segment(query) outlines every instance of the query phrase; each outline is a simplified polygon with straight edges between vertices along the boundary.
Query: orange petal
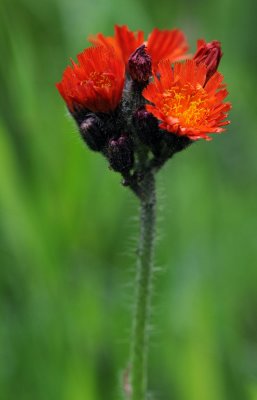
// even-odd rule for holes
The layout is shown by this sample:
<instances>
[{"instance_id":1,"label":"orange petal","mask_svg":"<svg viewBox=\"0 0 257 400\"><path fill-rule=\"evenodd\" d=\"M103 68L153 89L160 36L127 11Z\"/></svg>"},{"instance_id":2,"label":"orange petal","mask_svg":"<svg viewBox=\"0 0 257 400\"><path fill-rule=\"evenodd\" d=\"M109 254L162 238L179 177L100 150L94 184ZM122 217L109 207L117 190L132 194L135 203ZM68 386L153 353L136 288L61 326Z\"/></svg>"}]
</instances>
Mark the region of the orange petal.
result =
<instances>
[{"instance_id":1,"label":"orange petal","mask_svg":"<svg viewBox=\"0 0 257 400\"><path fill-rule=\"evenodd\" d=\"M185 36L183 32L177 29L171 30L160 30L156 28L151 32L148 38L147 45L148 51L152 58L153 65L153 69L156 69L157 65L161 59L168 59L172 62L174 62L180 58L185 55L185 54L188 49L188 45Z\"/></svg>"}]
</instances>

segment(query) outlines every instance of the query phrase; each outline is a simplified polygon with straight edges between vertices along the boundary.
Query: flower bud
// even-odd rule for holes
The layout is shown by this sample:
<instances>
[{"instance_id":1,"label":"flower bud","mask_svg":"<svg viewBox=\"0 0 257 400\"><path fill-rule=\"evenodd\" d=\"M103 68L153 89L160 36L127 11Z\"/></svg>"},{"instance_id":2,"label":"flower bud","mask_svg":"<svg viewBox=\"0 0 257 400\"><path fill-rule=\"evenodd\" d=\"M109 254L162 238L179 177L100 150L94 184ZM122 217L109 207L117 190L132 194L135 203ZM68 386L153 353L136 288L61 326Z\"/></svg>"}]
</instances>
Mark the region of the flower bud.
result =
<instances>
[{"instance_id":1,"label":"flower bud","mask_svg":"<svg viewBox=\"0 0 257 400\"><path fill-rule=\"evenodd\" d=\"M137 131L138 136L142 143L148 146L152 149L157 146L160 140L160 134L158 121L153 115L153 114L147 111L144 106L140 106L136 111L133 116L133 123Z\"/></svg>"},{"instance_id":2,"label":"flower bud","mask_svg":"<svg viewBox=\"0 0 257 400\"><path fill-rule=\"evenodd\" d=\"M90 113L86 117L82 122L80 125L80 132L81 136L91 150L96 151L102 151L106 143L107 137L106 133L104 129L102 121L94 114Z\"/></svg>"},{"instance_id":3,"label":"flower bud","mask_svg":"<svg viewBox=\"0 0 257 400\"><path fill-rule=\"evenodd\" d=\"M151 57L146 51L146 46L143 44L134 51L130 57L128 61L128 69L132 79L135 81L140 82L147 82L150 77L152 73L152 61Z\"/></svg>"},{"instance_id":4,"label":"flower bud","mask_svg":"<svg viewBox=\"0 0 257 400\"><path fill-rule=\"evenodd\" d=\"M130 138L123 133L119 138L114 138L110 139L108 146L107 156L110 163L111 168L116 171L123 173L130 170L133 166L134 160L133 144Z\"/></svg>"},{"instance_id":5,"label":"flower bud","mask_svg":"<svg viewBox=\"0 0 257 400\"><path fill-rule=\"evenodd\" d=\"M197 45L198 45L197 51L193 59L195 60L197 64L201 64L202 63L206 65L207 69L206 82L210 79L212 75L216 72L220 62L222 56L221 45L219 41L213 41L209 43L207 43L203 40L199 40Z\"/></svg>"}]
</instances>

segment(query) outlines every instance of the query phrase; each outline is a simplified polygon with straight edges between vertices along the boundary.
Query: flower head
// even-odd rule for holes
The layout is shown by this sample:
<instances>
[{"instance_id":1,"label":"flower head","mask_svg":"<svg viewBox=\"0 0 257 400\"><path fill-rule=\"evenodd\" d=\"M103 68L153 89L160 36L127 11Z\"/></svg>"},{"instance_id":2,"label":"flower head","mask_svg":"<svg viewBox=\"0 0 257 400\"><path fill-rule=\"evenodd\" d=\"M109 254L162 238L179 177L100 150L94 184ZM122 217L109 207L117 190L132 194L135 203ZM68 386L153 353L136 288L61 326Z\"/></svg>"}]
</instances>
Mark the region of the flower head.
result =
<instances>
[{"instance_id":1,"label":"flower head","mask_svg":"<svg viewBox=\"0 0 257 400\"><path fill-rule=\"evenodd\" d=\"M174 62L179 60L184 57L186 52L188 49L187 41L183 32L177 29L169 30L160 30L156 28L149 34L147 41L144 42L144 31L133 32L126 26L117 26L116 24L114 37L106 37L100 33L98 35L89 37L89 41L95 45L101 45L110 48L110 47L114 48L116 52L126 65L130 56L137 48L143 44L147 45L147 51L152 58L153 70L155 71L160 60L164 58Z\"/></svg>"},{"instance_id":2,"label":"flower head","mask_svg":"<svg viewBox=\"0 0 257 400\"><path fill-rule=\"evenodd\" d=\"M107 49L101 45L97 47L86 49L76 57L79 59L77 64L72 61L72 66L68 66L65 70L63 76L62 81L56 85L59 92L65 101L71 113L77 109L86 109L95 112L109 112L115 110L121 99L125 76L124 64L112 49Z\"/></svg>"},{"instance_id":3,"label":"flower head","mask_svg":"<svg viewBox=\"0 0 257 400\"><path fill-rule=\"evenodd\" d=\"M115 26L115 33L113 37L106 37L101 34L88 38L95 45L85 50L77 56L78 61L65 69L62 80L56 85L78 127L81 137L90 149L102 154L108 161L111 169L122 174L124 185L130 187L139 197L144 195L141 179L144 174L140 162L144 163L145 171L157 172L174 154L185 149L198 139L211 140L210 134L222 132L229 121L226 121L231 105L225 101L228 93L223 82L223 77L217 70L222 55L220 43L216 41L207 43L203 40L198 41L198 47L194 59L183 62L188 46L184 35L179 29L161 30L155 28L145 40L143 31L133 32L126 26Z\"/></svg>"},{"instance_id":4,"label":"flower head","mask_svg":"<svg viewBox=\"0 0 257 400\"><path fill-rule=\"evenodd\" d=\"M115 32L114 37L107 37L100 33L95 36L93 35L89 36L88 40L93 44L97 46L99 45L104 46L108 48L113 48L118 56L122 59L126 66L128 61L129 57L139 46L143 44L144 40L144 31L133 32L129 30L127 26L122 26L114 25Z\"/></svg>"},{"instance_id":5,"label":"flower head","mask_svg":"<svg viewBox=\"0 0 257 400\"><path fill-rule=\"evenodd\" d=\"M153 71L156 71L159 63L163 58L170 61L171 64L184 58L188 49L188 46L186 38L184 34L181 30L177 29L169 30L160 30L156 28L150 33L148 37L147 46L148 51L152 58L153 67Z\"/></svg>"},{"instance_id":6,"label":"flower head","mask_svg":"<svg viewBox=\"0 0 257 400\"><path fill-rule=\"evenodd\" d=\"M225 130L221 127L229 124L229 121L224 121L231 106L228 102L223 102L228 93L223 84L223 76L216 71L205 85L208 70L207 66L203 64L197 65L196 61L192 60L188 60L184 63L176 63L173 71L169 61L164 61L159 64L160 80L155 75L155 81L147 86L143 92L143 96L153 104L146 105L146 109L161 121L160 128L164 129L171 133L179 135L184 135L192 140L196 140L202 138L208 140L212 139L206 134L211 133L219 133Z\"/></svg>"},{"instance_id":7,"label":"flower head","mask_svg":"<svg viewBox=\"0 0 257 400\"><path fill-rule=\"evenodd\" d=\"M193 58L196 62L198 64L202 63L206 65L207 69L206 80L207 82L213 74L217 71L222 55L221 46L220 42L216 40L206 44L205 40L202 39L197 41L197 51Z\"/></svg>"}]
</instances>

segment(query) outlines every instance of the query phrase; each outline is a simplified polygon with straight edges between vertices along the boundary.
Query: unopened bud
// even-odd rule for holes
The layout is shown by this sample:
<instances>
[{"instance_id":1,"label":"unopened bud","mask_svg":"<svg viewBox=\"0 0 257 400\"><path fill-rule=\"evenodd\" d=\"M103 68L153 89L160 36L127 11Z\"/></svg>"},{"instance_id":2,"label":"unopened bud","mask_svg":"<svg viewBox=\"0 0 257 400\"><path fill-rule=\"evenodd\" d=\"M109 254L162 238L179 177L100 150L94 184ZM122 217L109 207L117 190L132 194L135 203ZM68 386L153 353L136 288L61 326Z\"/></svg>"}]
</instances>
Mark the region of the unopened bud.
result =
<instances>
[{"instance_id":1,"label":"unopened bud","mask_svg":"<svg viewBox=\"0 0 257 400\"><path fill-rule=\"evenodd\" d=\"M128 61L128 69L132 79L135 81L140 82L147 82L150 77L152 73L152 61L151 57L146 51L146 46L143 44L134 51L130 57Z\"/></svg>"},{"instance_id":2,"label":"unopened bud","mask_svg":"<svg viewBox=\"0 0 257 400\"><path fill-rule=\"evenodd\" d=\"M135 127L136 127L139 139L146 145L152 148L152 149L159 143L160 135L158 120L153 116L153 114L147 111L144 106L140 106L136 111L133 116L133 122Z\"/></svg>"},{"instance_id":3,"label":"unopened bud","mask_svg":"<svg viewBox=\"0 0 257 400\"><path fill-rule=\"evenodd\" d=\"M134 159L133 145L132 141L127 135L122 135L118 138L114 138L110 139L108 146L108 159L110 163L111 168L116 171L124 173L124 172L128 171L133 167Z\"/></svg>"},{"instance_id":4,"label":"unopened bud","mask_svg":"<svg viewBox=\"0 0 257 400\"><path fill-rule=\"evenodd\" d=\"M94 114L88 114L81 124L80 125L80 132L83 139L91 150L96 151L102 151L105 145L106 145L107 137L106 133L104 129L102 121Z\"/></svg>"},{"instance_id":5,"label":"unopened bud","mask_svg":"<svg viewBox=\"0 0 257 400\"><path fill-rule=\"evenodd\" d=\"M197 51L193 59L195 60L197 64L201 64L201 63L205 64L207 68L206 81L207 82L215 72L216 72L220 62L222 56L221 45L219 41L213 41L209 43L207 43L203 40L199 40L197 45L198 45Z\"/></svg>"}]
</instances>

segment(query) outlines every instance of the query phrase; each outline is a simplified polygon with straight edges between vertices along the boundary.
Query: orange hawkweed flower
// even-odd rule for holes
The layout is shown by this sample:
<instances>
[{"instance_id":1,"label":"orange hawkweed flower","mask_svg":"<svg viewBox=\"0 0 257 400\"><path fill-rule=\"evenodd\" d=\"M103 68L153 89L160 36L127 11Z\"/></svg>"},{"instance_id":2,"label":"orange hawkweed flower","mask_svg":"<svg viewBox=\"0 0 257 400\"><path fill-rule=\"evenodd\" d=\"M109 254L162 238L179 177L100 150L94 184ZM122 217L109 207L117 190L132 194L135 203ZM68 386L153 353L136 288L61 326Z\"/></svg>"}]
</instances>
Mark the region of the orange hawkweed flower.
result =
<instances>
[{"instance_id":1,"label":"orange hawkweed flower","mask_svg":"<svg viewBox=\"0 0 257 400\"><path fill-rule=\"evenodd\" d=\"M72 62L72 66L68 66L64 71L62 81L56 85L59 92L65 101L71 113L77 109L86 109L95 112L109 112L115 110L121 99L124 84L125 74L125 69L124 64L117 55L114 50L99 46L99 47L90 48L86 49L77 56L78 63Z\"/></svg>"},{"instance_id":2,"label":"orange hawkweed flower","mask_svg":"<svg viewBox=\"0 0 257 400\"><path fill-rule=\"evenodd\" d=\"M156 28L150 33L146 42L144 42L144 31L133 32L126 26L119 26L115 25L115 32L114 37L107 37L100 33L95 36L90 36L88 39L92 44L104 46L108 48L113 47L116 52L126 65L131 54L140 46L144 43L147 47L147 51L150 55L152 59L153 70L155 71L160 60L164 58L170 60L171 63L179 60L184 57L186 52L188 49L188 45L184 33L178 29L170 30L160 30Z\"/></svg>"},{"instance_id":3,"label":"orange hawkweed flower","mask_svg":"<svg viewBox=\"0 0 257 400\"><path fill-rule=\"evenodd\" d=\"M150 33L146 46L147 44L147 49L152 58L153 66L153 70L155 71L157 67L159 62L163 59L167 59L172 63L180 60L184 58L187 51L189 47L187 43L186 37L182 31L178 29L168 30L160 30L156 28Z\"/></svg>"},{"instance_id":4,"label":"orange hawkweed flower","mask_svg":"<svg viewBox=\"0 0 257 400\"><path fill-rule=\"evenodd\" d=\"M133 32L129 30L127 26L120 26L114 25L115 32L114 37L107 37L100 33L95 36L91 34L87 40L96 46L100 45L108 48L112 47L126 65L128 61L129 57L134 51L138 47L144 42L144 31Z\"/></svg>"},{"instance_id":5,"label":"orange hawkweed flower","mask_svg":"<svg viewBox=\"0 0 257 400\"><path fill-rule=\"evenodd\" d=\"M157 119L161 121L160 127L168 132L182 136L186 136L192 140L196 140L202 138L208 140L212 139L206 134L211 133L219 133L225 130L222 126L229 124L229 121L224 121L232 104L223 101L229 94L222 83L223 77L219 72L215 72L205 85L208 69L206 65L202 64L197 65L196 61L192 60L188 60L184 63L176 63L173 70L170 65L170 61L166 60L159 63L158 70L160 74L160 79L155 76L154 82L149 84L143 91L143 97L153 104L146 105L146 109L154 115Z\"/></svg>"}]
</instances>

